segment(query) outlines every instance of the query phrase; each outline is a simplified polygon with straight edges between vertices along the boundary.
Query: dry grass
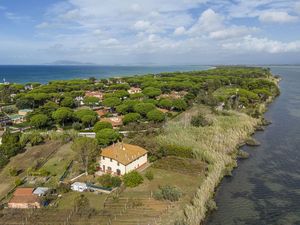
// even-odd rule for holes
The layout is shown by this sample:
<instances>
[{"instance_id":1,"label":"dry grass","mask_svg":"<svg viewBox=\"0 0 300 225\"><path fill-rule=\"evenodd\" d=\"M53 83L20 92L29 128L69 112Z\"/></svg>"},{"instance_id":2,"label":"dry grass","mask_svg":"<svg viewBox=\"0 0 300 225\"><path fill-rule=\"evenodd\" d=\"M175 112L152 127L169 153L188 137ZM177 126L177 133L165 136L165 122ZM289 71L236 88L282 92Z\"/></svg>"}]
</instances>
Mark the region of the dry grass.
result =
<instances>
[{"instance_id":1,"label":"dry grass","mask_svg":"<svg viewBox=\"0 0 300 225\"><path fill-rule=\"evenodd\" d=\"M186 222L191 225L196 224L198 225L205 217L207 209L206 208L206 204L209 199L213 197L214 191L223 177L227 167L231 166L236 164L235 156L231 155L235 152L237 145L247 138L250 134L254 132L255 128L259 121L245 114L234 112L229 112L228 115L213 115L206 106L199 106L185 112L175 121L170 121L166 127L164 134L158 137L161 144L172 144L181 146L187 146L192 148L197 158L209 163L209 171L207 176L196 192L191 204L187 204L184 210L184 212L178 213L178 217L182 217L183 215ZM204 112L213 120L213 125L205 127L194 127L190 125L190 120L191 116L198 113L199 111Z\"/></svg>"},{"instance_id":2,"label":"dry grass","mask_svg":"<svg viewBox=\"0 0 300 225\"><path fill-rule=\"evenodd\" d=\"M20 171L19 177L21 178L25 177L27 168L32 167L38 160L42 161L48 158L48 156L52 154L54 152L60 147L60 143L51 141L44 144L38 146L30 147L23 153L19 154L16 156L10 159L10 161L6 166L0 173L0 180L6 182L1 182L0 187L0 197L4 197L14 186L15 177L10 176L9 173L9 168L13 167Z\"/></svg>"}]
</instances>

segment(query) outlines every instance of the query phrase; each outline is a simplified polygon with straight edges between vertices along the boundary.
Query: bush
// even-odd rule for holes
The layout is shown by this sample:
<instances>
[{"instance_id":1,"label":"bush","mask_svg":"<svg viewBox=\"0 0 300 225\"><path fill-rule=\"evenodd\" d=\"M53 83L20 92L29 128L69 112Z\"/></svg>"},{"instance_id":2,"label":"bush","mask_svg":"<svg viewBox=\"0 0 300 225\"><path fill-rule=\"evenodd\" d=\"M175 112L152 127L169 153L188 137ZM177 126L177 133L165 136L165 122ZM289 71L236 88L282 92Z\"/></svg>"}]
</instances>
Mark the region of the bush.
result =
<instances>
[{"instance_id":1,"label":"bush","mask_svg":"<svg viewBox=\"0 0 300 225\"><path fill-rule=\"evenodd\" d=\"M194 158L194 154L192 148L189 147L172 144L166 144L165 146L164 144L160 150L161 157L162 156L174 156L186 158Z\"/></svg>"},{"instance_id":2,"label":"bush","mask_svg":"<svg viewBox=\"0 0 300 225\"><path fill-rule=\"evenodd\" d=\"M133 171L131 172L130 172L124 175L123 180L126 187L135 187L143 183L143 178L140 173L136 172L138 171Z\"/></svg>"},{"instance_id":3,"label":"bush","mask_svg":"<svg viewBox=\"0 0 300 225\"><path fill-rule=\"evenodd\" d=\"M198 116L193 116L191 119L191 125L195 127L201 127L199 126L203 127L212 125L212 122L210 121L201 114L196 115Z\"/></svg>"},{"instance_id":4,"label":"bush","mask_svg":"<svg viewBox=\"0 0 300 225\"><path fill-rule=\"evenodd\" d=\"M100 131L96 133L96 138L98 142L99 145L103 146L107 146L112 143L115 142L120 139L121 135L116 131L112 129L108 128L104 128L106 129L100 130Z\"/></svg>"},{"instance_id":5,"label":"bush","mask_svg":"<svg viewBox=\"0 0 300 225\"><path fill-rule=\"evenodd\" d=\"M15 180L15 186L19 186L23 184L23 182L18 176Z\"/></svg>"},{"instance_id":6,"label":"bush","mask_svg":"<svg viewBox=\"0 0 300 225\"><path fill-rule=\"evenodd\" d=\"M17 176L18 174L18 172L16 168L15 167L11 167L10 166L9 171L10 176Z\"/></svg>"},{"instance_id":7,"label":"bush","mask_svg":"<svg viewBox=\"0 0 300 225\"><path fill-rule=\"evenodd\" d=\"M181 191L178 188L170 186L166 185L168 186L163 186L159 187L159 189L155 192L154 193L154 198L157 200L168 200L172 202L176 201L180 200L179 199L182 195Z\"/></svg>"},{"instance_id":8,"label":"bush","mask_svg":"<svg viewBox=\"0 0 300 225\"><path fill-rule=\"evenodd\" d=\"M154 175L152 171L151 170L147 170L146 174L145 172L145 177L150 181L154 179Z\"/></svg>"},{"instance_id":9,"label":"bush","mask_svg":"<svg viewBox=\"0 0 300 225\"><path fill-rule=\"evenodd\" d=\"M82 129L83 129L83 125L82 124L78 122L74 122L72 125L72 127L73 129L78 131Z\"/></svg>"},{"instance_id":10,"label":"bush","mask_svg":"<svg viewBox=\"0 0 300 225\"><path fill-rule=\"evenodd\" d=\"M96 132L99 132L101 130L108 128L111 129L113 128L112 124L108 122L102 121L103 122L97 122L94 126L94 130L93 128L94 132L98 133Z\"/></svg>"},{"instance_id":11,"label":"bush","mask_svg":"<svg viewBox=\"0 0 300 225\"><path fill-rule=\"evenodd\" d=\"M106 174L101 176L98 178L99 183L104 187L107 188L119 187L120 186L122 182L120 178L119 177L111 176L110 174Z\"/></svg>"},{"instance_id":12,"label":"bush","mask_svg":"<svg viewBox=\"0 0 300 225\"><path fill-rule=\"evenodd\" d=\"M164 113L156 109L153 110L147 113L147 118L151 121L157 122L161 122L164 121L165 117Z\"/></svg>"},{"instance_id":13,"label":"bush","mask_svg":"<svg viewBox=\"0 0 300 225\"><path fill-rule=\"evenodd\" d=\"M149 111L150 113L150 111L155 109L156 108L154 104L150 103L140 103L138 104L137 104L133 107L135 112L136 112L142 115L142 116L146 116Z\"/></svg>"},{"instance_id":14,"label":"bush","mask_svg":"<svg viewBox=\"0 0 300 225\"><path fill-rule=\"evenodd\" d=\"M141 115L138 113L129 113L125 115L123 119L123 122L125 125L133 122L139 122L137 121L141 119Z\"/></svg>"}]
</instances>

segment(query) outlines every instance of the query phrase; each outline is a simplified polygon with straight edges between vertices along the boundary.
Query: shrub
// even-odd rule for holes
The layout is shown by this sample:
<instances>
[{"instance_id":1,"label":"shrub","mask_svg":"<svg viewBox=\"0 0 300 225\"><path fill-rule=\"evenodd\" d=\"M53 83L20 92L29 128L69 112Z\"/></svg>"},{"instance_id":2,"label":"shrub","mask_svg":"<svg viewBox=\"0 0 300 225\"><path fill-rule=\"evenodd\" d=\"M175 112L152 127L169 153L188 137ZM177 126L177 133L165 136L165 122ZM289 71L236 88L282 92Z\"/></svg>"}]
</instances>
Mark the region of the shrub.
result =
<instances>
[{"instance_id":1,"label":"shrub","mask_svg":"<svg viewBox=\"0 0 300 225\"><path fill-rule=\"evenodd\" d=\"M102 121L103 122L97 122L94 126L94 130L93 128L94 132L98 133L96 132L99 132L101 130L108 128L111 129L113 128L112 124L108 122Z\"/></svg>"},{"instance_id":2,"label":"shrub","mask_svg":"<svg viewBox=\"0 0 300 225\"><path fill-rule=\"evenodd\" d=\"M149 111L150 113L150 111L155 109L156 108L154 104L150 103L138 103L140 104L136 104L134 107L134 111L144 116L146 116Z\"/></svg>"},{"instance_id":3,"label":"shrub","mask_svg":"<svg viewBox=\"0 0 300 225\"><path fill-rule=\"evenodd\" d=\"M166 185L167 186L162 186L155 192L154 193L154 198L157 200L168 200L174 202L174 201L178 201L179 199L182 195L181 191L177 188L172 186Z\"/></svg>"},{"instance_id":4,"label":"shrub","mask_svg":"<svg viewBox=\"0 0 300 225\"><path fill-rule=\"evenodd\" d=\"M192 117L191 120L191 125L196 127L200 127L201 125L201 127L208 126L212 125L212 122L210 121L201 114L199 114L197 115Z\"/></svg>"},{"instance_id":5,"label":"shrub","mask_svg":"<svg viewBox=\"0 0 300 225\"><path fill-rule=\"evenodd\" d=\"M163 156L176 156L186 158L194 158L194 154L192 148L189 147L172 144L164 144L160 150L160 154Z\"/></svg>"},{"instance_id":6,"label":"shrub","mask_svg":"<svg viewBox=\"0 0 300 225\"><path fill-rule=\"evenodd\" d=\"M147 118L152 121L156 122L160 122L164 121L165 117L164 113L156 109L154 109L147 113Z\"/></svg>"},{"instance_id":7,"label":"shrub","mask_svg":"<svg viewBox=\"0 0 300 225\"><path fill-rule=\"evenodd\" d=\"M82 129L83 129L83 128L82 124L78 122L74 122L72 125L72 127L73 129L78 131Z\"/></svg>"},{"instance_id":8,"label":"shrub","mask_svg":"<svg viewBox=\"0 0 300 225\"><path fill-rule=\"evenodd\" d=\"M15 186L19 186L23 184L23 182L18 176L15 180Z\"/></svg>"},{"instance_id":9,"label":"shrub","mask_svg":"<svg viewBox=\"0 0 300 225\"><path fill-rule=\"evenodd\" d=\"M10 166L9 171L10 176L17 176L18 174L18 172L16 168L15 167L11 167Z\"/></svg>"},{"instance_id":10,"label":"shrub","mask_svg":"<svg viewBox=\"0 0 300 225\"><path fill-rule=\"evenodd\" d=\"M101 176L98 178L99 183L104 187L107 188L118 187L120 186L122 182L120 178L119 177L111 176L110 174L106 174Z\"/></svg>"},{"instance_id":11,"label":"shrub","mask_svg":"<svg viewBox=\"0 0 300 225\"><path fill-rule=\"evenodd\" d=\"M124 175L123 180L126 187L135 187L143 183L143 178L140 173L136 172L138 171L133 171L131 172L130 172Z\"/></svg>"},{"instance_id":12,"label":"shrub","mask_svg":"<svg viewBox=\"0 0 300 225\"><path fill-rule=\"evenodd\" d=\"M106 146L115 142L120 139L121 136L120 135L117 131L114 130L109 128L105 128L96 133L96 138L98 142L98 144L102 146Z\"/></svg>"},{"instance_id":13,"label":"shrub","mask_svg":"<svg viewBox=\"0 0 300 225\"><path fill-rule=\"evenodd\" d=\"M145 172L145 177L150 181L154 179L154 175L152 171L151 170L147 170L146 174Z\"/></svg>"},{"instance_id":14,"label":"shrub","mask_svg":"<svg viewBox=\"0 0 300 225\"><path fill-rule=\"evenodd\" d=\"M141 115L138 113L129 113L125 115L123 119L123 122L125 125L132 122L137 122L140 118L141 120Z\"/></svg>"}]
</instances>

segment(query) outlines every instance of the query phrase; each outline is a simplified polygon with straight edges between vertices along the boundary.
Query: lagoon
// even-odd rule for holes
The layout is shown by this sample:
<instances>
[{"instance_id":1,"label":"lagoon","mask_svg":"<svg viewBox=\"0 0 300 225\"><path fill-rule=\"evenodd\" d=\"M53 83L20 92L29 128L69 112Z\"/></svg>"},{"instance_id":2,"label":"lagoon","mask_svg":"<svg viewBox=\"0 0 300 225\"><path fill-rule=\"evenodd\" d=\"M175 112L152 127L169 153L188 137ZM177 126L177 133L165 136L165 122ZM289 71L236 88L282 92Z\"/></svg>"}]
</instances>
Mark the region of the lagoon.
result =
<instances>
[{"instance_id":1,"label":"lagoon","mask_svg":"<svg viewBox=\"0 0 300 225\"><path fill-rule=\"evenodd\" d=\"M280 83L281 94L269 107L269 109L265 116L268 120L273 121L271 125L267 127L265 131L256 133L254 137L262 144L258 147L245 147L242 149L250 153L250 158L239 162L238 168L233 171L233 176L223 180L216 194L216 199L218 210L209 215L205 225L300 225L300 66L271 66L273 74L279 74L283 79Z\"/></svg>"}]
</instances>

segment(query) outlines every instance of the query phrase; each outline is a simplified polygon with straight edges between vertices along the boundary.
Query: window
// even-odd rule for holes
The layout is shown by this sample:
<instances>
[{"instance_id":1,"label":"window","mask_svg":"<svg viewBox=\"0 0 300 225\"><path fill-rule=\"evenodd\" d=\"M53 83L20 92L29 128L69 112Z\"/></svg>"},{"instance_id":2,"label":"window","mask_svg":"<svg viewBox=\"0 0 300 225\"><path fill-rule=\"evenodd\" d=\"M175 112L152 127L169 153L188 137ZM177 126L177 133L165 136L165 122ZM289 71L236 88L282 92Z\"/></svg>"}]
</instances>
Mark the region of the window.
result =
<instances>
[{"instance_id":1,"label":"window","mask_svg":"<svg viewBox=\"0 0 300 225\"><path fill-rule=\"evenodd\" d=\"M112 159L110 159L110 162L112 162Z\"/></svg>"},{"instance_id":2,"label":"window","mask_svg":"<svg viewBox=\"0 0 300 225\"><path fill-rule=\"evenodd\" d=\"M118 161L117 166L119 166L120 165Z\"/></svg>"},{"instance_id":3,"label":"window","mask_svg":"<svg viewBox=\"0 0 300 225\"><path fill-rule=\"evenodd\" d=\"M105 160L105 157L103 155L103 160Z\"/></svg>"}]
</instances>

